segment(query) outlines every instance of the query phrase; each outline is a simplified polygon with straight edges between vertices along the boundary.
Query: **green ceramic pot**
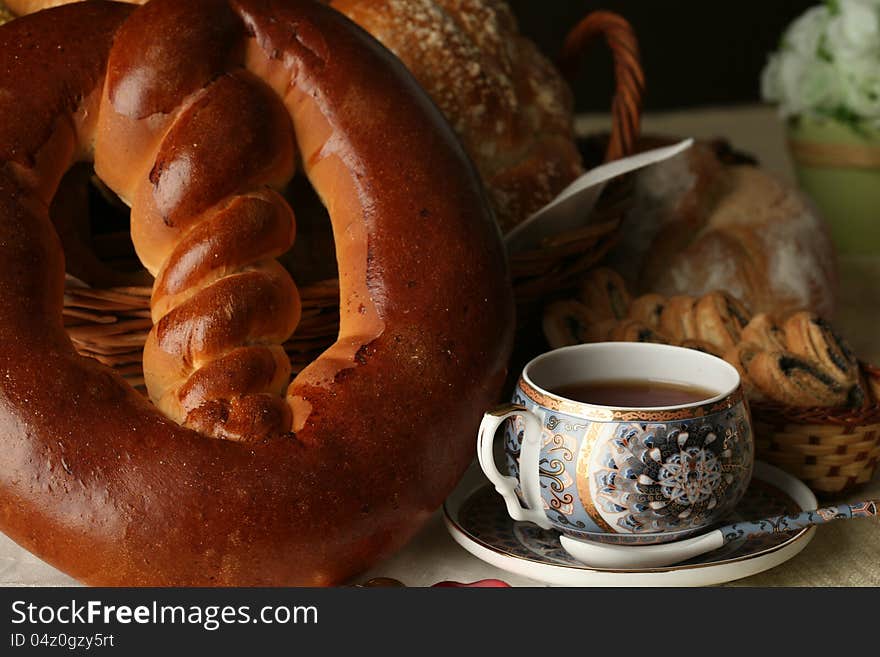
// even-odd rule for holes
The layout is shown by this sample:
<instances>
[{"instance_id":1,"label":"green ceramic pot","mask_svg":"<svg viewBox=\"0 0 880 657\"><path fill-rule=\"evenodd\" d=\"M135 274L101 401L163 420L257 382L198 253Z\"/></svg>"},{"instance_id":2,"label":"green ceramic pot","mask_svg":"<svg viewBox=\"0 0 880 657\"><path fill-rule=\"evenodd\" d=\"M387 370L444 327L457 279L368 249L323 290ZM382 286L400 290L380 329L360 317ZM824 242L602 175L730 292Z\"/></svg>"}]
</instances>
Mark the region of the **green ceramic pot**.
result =
<instances>
[{"instance_id":1,"label":"green ceramic pot","mask_svg":"<svg viewBox=\"0 0 880 657\"><path fill-rule=\"evenodd\" d=\"M804 116L790 122L788 127L789 145L799 182L803 188L813 199L829 223L836 246L842 255L880 255L880 131L851 125L831 119Z\"/></svg>"}]
</instances>

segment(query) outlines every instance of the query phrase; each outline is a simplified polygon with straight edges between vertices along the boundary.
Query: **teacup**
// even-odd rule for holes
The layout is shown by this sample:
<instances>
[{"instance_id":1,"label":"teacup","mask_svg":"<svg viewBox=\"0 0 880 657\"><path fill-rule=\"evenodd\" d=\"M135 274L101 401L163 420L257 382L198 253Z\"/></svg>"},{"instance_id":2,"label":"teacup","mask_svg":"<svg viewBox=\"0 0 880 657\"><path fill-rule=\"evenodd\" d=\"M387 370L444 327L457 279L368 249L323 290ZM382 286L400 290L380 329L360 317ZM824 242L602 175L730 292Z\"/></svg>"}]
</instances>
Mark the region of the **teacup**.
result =
<instances>
[{"instance_id":1,"label":"teacup","mask_svg":"<svg viewBox=\"0 0 880 657\"><path fill-rule=\"evenodd\" d=\"M524 367L511 403L484 415L477 442L480 466L504 499L510 516L517 521L531 521L545 529L554 529L574 539L640 543L663 542L694 534L723 519L741 499L753 475L754 447L749 412L737 370L725 361L700 351L658 344L612 342L564 347L537 357ZM710 390L717 393L707 399L677 406L617 408L567 399L551 391L573 384L614 380L660 381ZM503 475L496 466L493 453L496 429L505 422L504 443L509 475Z\"/></svg>"}]
</instances>

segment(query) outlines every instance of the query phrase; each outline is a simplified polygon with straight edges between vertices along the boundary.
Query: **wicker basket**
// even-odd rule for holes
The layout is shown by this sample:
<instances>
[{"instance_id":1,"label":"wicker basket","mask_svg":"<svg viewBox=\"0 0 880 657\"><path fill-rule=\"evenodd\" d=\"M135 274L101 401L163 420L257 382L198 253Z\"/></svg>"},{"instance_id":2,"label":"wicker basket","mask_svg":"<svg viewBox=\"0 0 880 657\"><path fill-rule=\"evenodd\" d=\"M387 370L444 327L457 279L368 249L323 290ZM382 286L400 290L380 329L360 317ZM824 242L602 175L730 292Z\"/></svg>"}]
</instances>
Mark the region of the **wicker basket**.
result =
<instances>
[{"instance_id":1,"label":"wicker basket","mask_svg":"<svg viewBox=\"0 0 880 657\"><path fill-rule=\"evenodd\" d=\"M873 479L880 461L880 403L873 401L861 409L795 408L774 404L752 403L757 457L779 467L805 482L813 491L822 496L839 495ZM880 369L863 364L865 375L880 378Z\"/></svg>"},{"instance_id":2,"label":"wicker basket","mask_svg":"<svg viewBox=\"0 0 880 657\"><path fill-rule=\"evenodd\" d=\"M64 299L63 316L68 333L78 352L112 367L134 387L143 389L142 351L152 325L149 306L151 287L118 287L103 289L85 287L68 278ZM337 280L328 280L300 288L302 307L302 318L295 334L284 345L289 356L294 374L302 370L336 339L339 326L339 293Z\"/></svg>"},{"instance_id":3,"label":"wicker basket","mask_svg":"<svg viewBox=\"0 0 880 657\"><path fill-rule=\"evenodd\" d=\"M69 276L64 299L64 320L69 334L78 351L116 369L134 386L143 389L142 350L152 325L149 307L151 288L147 286L88 287ZM540 299L574 285L584 272L595 266L615 242L623 211L623 202L612 193L606 195L588 227L547 240L538 250L518 254L510 263L520 316L526 316ZM617 84L612 109L612 129L606 159L616 159L631 153L638 135L644 79L639 61L637 41L630 25L617 15L607 12L593 12L573 29L566 41L560 64L572 72L582 52L596 37L604 37L613 54ZM324 280L301 286L302 319L295 333L285 345L295 375L335 341L339 326L339 289L337 280ZM133 254L127 234L117 233L99 237L103 246L91 244L104 260L123 261Z\"/></svg>"}]
</instances>

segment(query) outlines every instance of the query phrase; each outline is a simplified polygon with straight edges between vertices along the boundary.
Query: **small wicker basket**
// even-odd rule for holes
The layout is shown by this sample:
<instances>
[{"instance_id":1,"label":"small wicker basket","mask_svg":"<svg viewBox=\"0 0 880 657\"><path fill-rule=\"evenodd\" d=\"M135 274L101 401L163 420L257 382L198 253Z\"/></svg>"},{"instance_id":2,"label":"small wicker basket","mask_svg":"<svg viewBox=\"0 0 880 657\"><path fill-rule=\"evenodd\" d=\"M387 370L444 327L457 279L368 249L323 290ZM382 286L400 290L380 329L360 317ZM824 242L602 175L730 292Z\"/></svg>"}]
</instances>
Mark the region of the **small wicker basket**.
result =
<instances>
[{"instance_id":1,"label":"small wicker basket","mask_svg":"<svg viewBox=\"0 0 880 657\"><path fill-rule=\"evenodd\" d=\"M822 496L833 496L848 492L856 486L869 482L874 476L880 463L880 401L876 400L859 409L796 408L775 404L751 403L756 441L756 454L758 458L777 466L805 482L813 491ZM880 377L880 369L866 364L862 366L866 377Z\"/></svg>"}]
</instances>

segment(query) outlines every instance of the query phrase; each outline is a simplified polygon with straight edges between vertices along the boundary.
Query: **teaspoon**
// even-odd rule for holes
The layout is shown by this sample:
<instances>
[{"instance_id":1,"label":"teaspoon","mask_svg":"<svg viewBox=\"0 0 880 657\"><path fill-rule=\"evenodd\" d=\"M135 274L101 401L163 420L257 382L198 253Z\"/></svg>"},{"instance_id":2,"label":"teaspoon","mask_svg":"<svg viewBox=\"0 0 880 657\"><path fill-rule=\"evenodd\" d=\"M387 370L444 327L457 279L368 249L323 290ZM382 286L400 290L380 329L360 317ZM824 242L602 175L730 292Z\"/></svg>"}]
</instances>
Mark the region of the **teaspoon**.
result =
<instances>
[{"instance_id":1,"label":"teaspoon","mask_svg":"<svg viewBox=\"0 0 880 657\"><path fill-rule=\"evenodd\" d=\"M591 567L611 569L635 569L661 567L679 563L722 547L731 542L769 534L787 532L839 520L878 516L878 500L870 500L851 504L846 504L806 511L798 514L778 516L759 520L733 523L696 537L673 542L653 545L622 545L575 539L565 535L560 536L561 545L572 557Z\"/></svg>"}]
</instances>

